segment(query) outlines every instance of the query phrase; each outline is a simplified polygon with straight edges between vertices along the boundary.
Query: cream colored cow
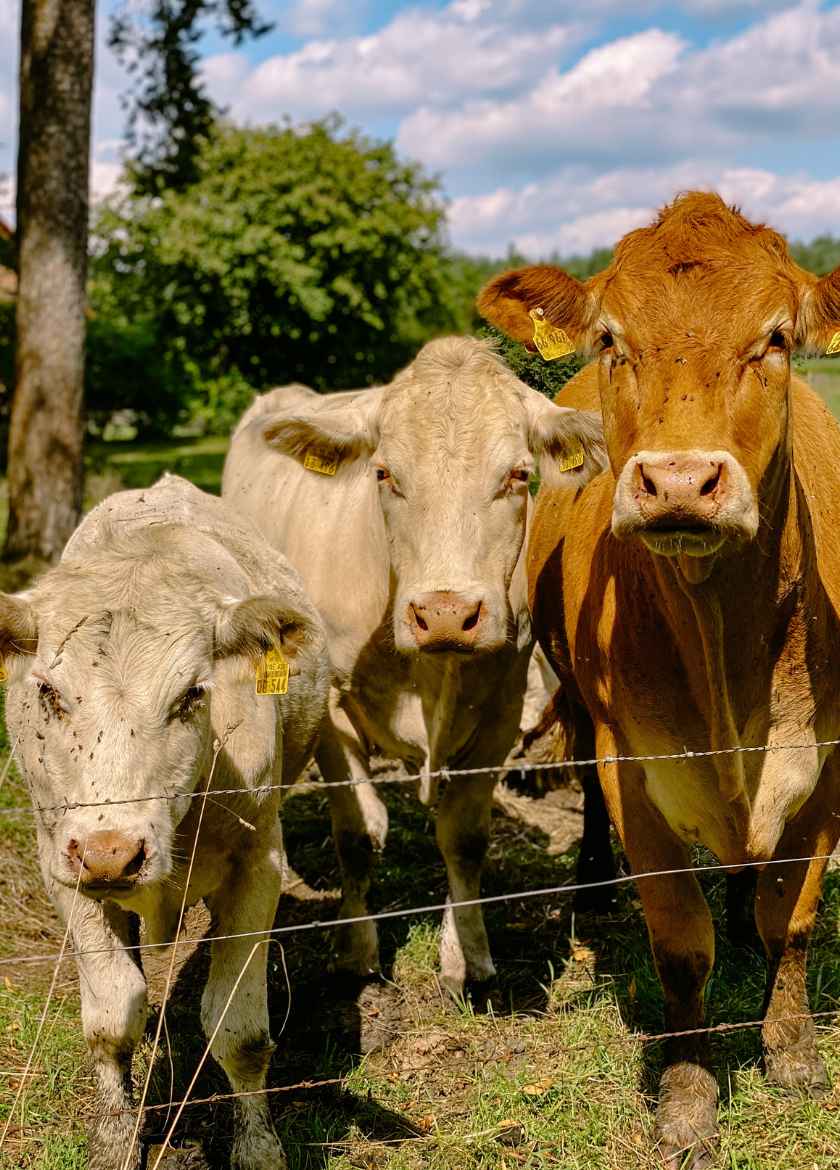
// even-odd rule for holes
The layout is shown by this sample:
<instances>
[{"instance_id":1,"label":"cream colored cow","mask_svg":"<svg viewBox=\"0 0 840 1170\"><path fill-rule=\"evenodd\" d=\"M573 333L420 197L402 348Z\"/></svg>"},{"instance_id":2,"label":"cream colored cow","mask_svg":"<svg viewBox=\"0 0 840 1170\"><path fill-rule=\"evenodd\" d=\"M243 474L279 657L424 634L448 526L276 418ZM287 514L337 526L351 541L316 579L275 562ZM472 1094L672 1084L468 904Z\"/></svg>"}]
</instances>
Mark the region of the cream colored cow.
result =
<instances>
[{"instance_id":1,"label":"cream colored cow","mask_svg":"<svg viewBox=\"0 0 840 1170\"><path fill-rule=\"evenodd\" d=\"M6 718L35 806L41 867L46 887L69 932L69 950L77 952L84 1032L96 1067L99 1098L90 1151L91 1170L120 1170L141 1164L132 1144L134 1117L130 1111L131 1058L146 1021L146 983L135 945L141 918L148 943L172 939L182 902L207 901L218 936L237 936L213 943L210 973L202 1001L202 1021L210 1036L260 933L272 927L280 890L282 855L278 792L259 788L293 780L310 755L325 709L330 676L322 624L295 574L246 522L235 519L225 504L175 477L166 477L152 489L114 494L91 513L71 538L61 562L23 596L0 595L0 643L9 675ZM266 995L266 944L253 955L210 1051L224 1068L233 1090L251 1095L238 1099L232 1165L243 1170L275 1170L286 1165L261 1090L271 1052ZM255 696L255 666L272 643L280 645L294 672L283 697ZM184 888L199 821L200 833L185 895ZM244 790L238 795L212 796L231 787ZM214 739L224 744L214 766ZM197 798L209 785L210 801Z\"/></svg>"},{"instance_id":2,"label":"cream colored cow","mask_svg":"<svg viewBox=\"0 0 840 1170\"><path fill-rule=\"evenodd\" d=\"M235 433L224 472L223 495L300 569L308 592L325 620L335 675L329 723L317 758L326 780L357 782L330 790L334 837L342 867L345 917L364 915L374 855L385 845L387 811L368 780L368 759L374 747L418 773L421 798L430 804L436 796L431 774L442 768L487 767L487 774L453 779L444 790L437 812L437 837L448 871L450 902L476 899L487 842L495 767L502 764L517 734L532 641L521 558L528 507L528 481L538 466L542 476L579 487L604 465L599 417L559 407L515 378L487 343L465 338L435 340L388 386L322 397L297 385L272 391L252 405ZM456 993L495 974L480 909L468 907L446 911L441 947L442 980ZM379 968L377 937L372 922L345 927L339 942L339 966L361 976Z\"/></svg>"}]
</instances>

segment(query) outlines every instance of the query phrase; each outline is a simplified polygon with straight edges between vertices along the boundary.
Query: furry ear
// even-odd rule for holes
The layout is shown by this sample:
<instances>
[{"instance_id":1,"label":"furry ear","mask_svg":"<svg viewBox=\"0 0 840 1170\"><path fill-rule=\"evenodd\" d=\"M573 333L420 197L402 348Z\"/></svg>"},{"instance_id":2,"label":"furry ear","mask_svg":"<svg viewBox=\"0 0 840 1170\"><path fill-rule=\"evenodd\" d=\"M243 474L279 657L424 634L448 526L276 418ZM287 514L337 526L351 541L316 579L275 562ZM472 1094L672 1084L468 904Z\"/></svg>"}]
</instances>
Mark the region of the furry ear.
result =
<instances>
[{"instance_id":1,"label":"furry ear","mask_svg":"<svg viewBox=\"0 0 840 1170\"><path fill-rule=\"evenodd\" d=\"M550 486L582 487L609 466L603 434L602 420L599 414L557 405L535 390L527 387L526 406L529 424L529 447L539 463L541 481Z\"/></svg>"},{"instance_id":2,"label":"furry ear","mask_svg":"<svg viewBox=\"0 0 840 1170\"><path fill-rule=\"evenodd\" d=\"M556 266L540 265L505 272L492 279L478 294L477 307L480 314L499 330L534 351L534 321L530 315L532 310L541 309L547 324L563 328L577 349L582 351L588 347L588 335L596 314L595 299L585 285Z\"/></svg>"},{"instance_id":3,"label":"furry ear","mask_svg":"<svg viewBox=\"0 0 840 1170\"><path fill-rule=\"evenodd\" d=\"M37 621L34 610L24 594L15 595L0 593L0 657L4 658L22 654L34 654L37 648L38 634Z\"/></svg>"},{"instance_id":4,"label":"furry ear","mask_svg":"<svg viewBox=\"0 0 840 1170\"><path fill-rule=\"evenodd\" d=\"M308 616L290 606L281 598L269 595L256 595L240 601L223 602L217 612L215 625L214 656L220 658L239 655L257 659L273 646L279 648L287 659L293 660L308 640L313 630L313 623Z\"/></svg>"},{"instance_id":5,"label":"furry ear","mask_svg":"<svg viewBox=\"0 0 840 1170\"><path fill-rule=\"evenodd\" d=\"M840 352L840 266L808 287L802 296L797 329L797 346L809 353L819 356L829 353Z\"/></svg>"},{"instance_id":6,"label":"furry ear","mask_svg":"<svg viewBox=\"0 0 840 1170\"><path fill-rule=\"evenodd\" d=\"M304 462L310 455L334 473L341 465L370 456L378 442L378 409L381 396L381 390L372 389L353 396L350 400L328 396L309 405L298 403L292 413L274 412L266 415L261 424L263 439L270 446Z\"/></svg>"}]
</instances>

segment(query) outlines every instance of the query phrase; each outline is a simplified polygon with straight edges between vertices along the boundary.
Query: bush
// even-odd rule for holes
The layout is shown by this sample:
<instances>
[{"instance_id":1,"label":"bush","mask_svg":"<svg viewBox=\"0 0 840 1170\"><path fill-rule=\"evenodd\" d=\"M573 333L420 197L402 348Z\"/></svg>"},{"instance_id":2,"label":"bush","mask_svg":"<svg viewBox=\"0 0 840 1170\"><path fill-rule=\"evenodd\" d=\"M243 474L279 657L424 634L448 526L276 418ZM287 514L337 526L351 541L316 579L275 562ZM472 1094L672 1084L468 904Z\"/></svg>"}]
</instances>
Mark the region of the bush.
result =
<instances>
[{"instance_id":1,"label":"bush","mask_svg":"<svg viewBox=\"0 0 840 1170\"><path fill-rule=\"evenodd\" d=\"M390 144L370 141L333 118L302 127L239 129L221 124L200 151L197 180L182 192L167 191L159 198L124 195L101 211L94 227L94 302L127 321L150 321L174 367L188 358L199 380L213 391L200 408L209 418L216 403L237 401L244 385L262 387L299 379L318 388L358 386L388 379L431 335L455 329L457 314L444 253L444 208L436 185L417 165L399 160Z\"/></svg>"}]
</instances>

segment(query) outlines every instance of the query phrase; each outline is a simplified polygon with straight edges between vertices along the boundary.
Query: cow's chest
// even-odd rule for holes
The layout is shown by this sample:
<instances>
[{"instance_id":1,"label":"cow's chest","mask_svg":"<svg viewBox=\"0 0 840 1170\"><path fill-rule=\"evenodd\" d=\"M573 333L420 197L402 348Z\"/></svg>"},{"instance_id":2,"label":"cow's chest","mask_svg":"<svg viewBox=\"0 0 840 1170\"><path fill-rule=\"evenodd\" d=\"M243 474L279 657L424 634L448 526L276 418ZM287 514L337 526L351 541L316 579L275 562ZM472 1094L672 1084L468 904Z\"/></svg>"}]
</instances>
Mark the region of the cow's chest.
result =
<instances>
[{"instance_id":1,"label":"cow's chest","mask_svg":"<svg viewBox=\"0 0 840 1170\"><path fill-rule=\"evenodd\" d=\"M385 654L363 672L357 672L344 697L344 706L368 748L399 759L416 768L454 766L470 759L486 733L496 732L499 721L510 724L514 736L518 726L528 651L512 651L473 660L457 655L440 655L431 660L408 660Z\"/></svg>"}]
</instances>

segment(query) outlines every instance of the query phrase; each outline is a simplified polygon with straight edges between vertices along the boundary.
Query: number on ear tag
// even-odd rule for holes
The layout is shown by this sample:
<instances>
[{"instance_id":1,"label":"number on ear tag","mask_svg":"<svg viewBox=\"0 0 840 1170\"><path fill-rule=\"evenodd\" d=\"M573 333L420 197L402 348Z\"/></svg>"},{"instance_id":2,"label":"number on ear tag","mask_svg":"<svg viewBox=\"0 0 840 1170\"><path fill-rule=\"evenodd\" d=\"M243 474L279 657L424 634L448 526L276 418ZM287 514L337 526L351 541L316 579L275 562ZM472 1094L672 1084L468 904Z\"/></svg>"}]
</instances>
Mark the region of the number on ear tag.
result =
<instances>
[{"instance_id":1,"label":"number on ear tag","mask_svg":"<svg viewBox=\"0 0 840 1170\"><path fill-rule=\"evenodd\" d=\"M290 673L289 663L278 649L272 647L264 655L257 666L255 691L257 695L281 695L287 693Z\"/></svg>"},{"instance_id":2,"label":"number on ear tag","mask_svg":"<svg viewBox=\"0 0 840 1170\"><path fill-rule=\"evenodd\" d=\"M562 459L558 461L558 467L560 471L564 472L575 469L583 465L585 457L583 445L576 438L570 441L566 452Z\"/></svg>"},{"instance_id":3,"label":"number on ear tag","mask_svg":"<svg viewBox=\"0 0 840 1170\"><path fill-rule=\"evenodd\" d=\"M562 328L550 324L545 318L543 309L539 307L529 312L534 324L533 340L540 354L545 361L552 361L575 352L575 346L570 338Z\"/></svg>"},{"instance_id":4,"label":"number on ear tag","mask_svg":"<svg viewBox=\"0 0 840 1170\"><path fill-rule=\"evenodd\" d=\"M304 467L308 470L313 471L326 476L334 476L337 470L338 462L338 458L326 459L312 452L308 452L305 456L304 461Z\"/></svg>"}]
</instances>

